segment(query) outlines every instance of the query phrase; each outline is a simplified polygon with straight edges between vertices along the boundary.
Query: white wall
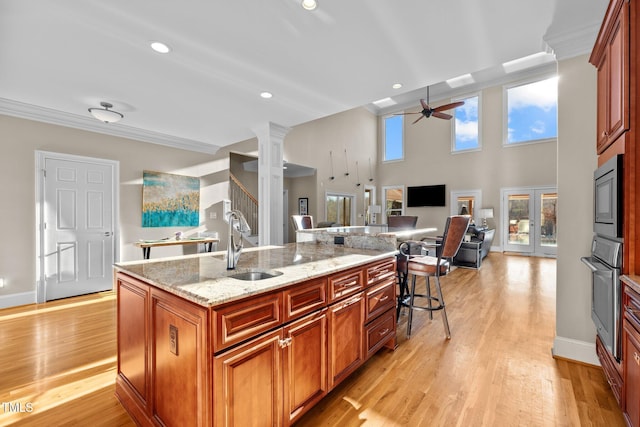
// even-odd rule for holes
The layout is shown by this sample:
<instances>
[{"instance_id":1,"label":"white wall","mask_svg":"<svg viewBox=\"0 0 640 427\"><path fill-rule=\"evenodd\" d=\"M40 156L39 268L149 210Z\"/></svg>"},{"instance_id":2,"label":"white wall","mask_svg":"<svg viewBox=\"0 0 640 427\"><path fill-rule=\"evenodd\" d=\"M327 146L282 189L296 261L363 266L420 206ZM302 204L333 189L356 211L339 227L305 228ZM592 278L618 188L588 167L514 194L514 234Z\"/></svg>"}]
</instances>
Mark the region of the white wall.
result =
<instances>
[{"instance_id":1,"label":"white wall","mask_svg":"<svg viewBox=\"0 0 640 427\"><path fill-rule=\"evenodd\" d=\"M364 184L379 185L378 181L369 183L369 158L374 169L377 162L377 117L364 108L357 108L348 111L310 122L294 127L286 136L284 142L284 156L289 162L317 168L316 199L309 198L310 212L314 217L315 223L325 221L325 192L336 192L356 195L356 225L364 225ZM331 172L330 151L333 152L333 168L335 179L330 181ZM356 173L356 160L360 165ZM348 169L350 176L344 176ZM361 186L356 186L359 180Z\"/></svg>"},{"instance_id":2,"label":"white wall","mask_svg":"<svg viewBox=\"0 0 640 427\"><path fill-rule=\"evenodd\" d=\"M581 56L559 62L559 100L558 189L559 193L558 226L556 337L554 343L554 355L595 364L599 364L595 355L595 342L596 330L590 317L591 281L590 270L579 261L580 257L589 255L592 235L593 211L593 172L597 165L596 144L596 69L588 63L588 56Z\"/></svg>"},{"instance_id":3,"label":"white wall","mask_svg":"<svg viewBox=\"0 0 640 427\"><path fill-rule=\"evenodd\" d=\"M418 226L442 228L450 211L450 192L458 190L473 190L478 189L482 191L482 205L477 208L494 208L494 219L489 221L490 226L500 225L500 189L506 187L529 186L554 186L556 182L556 142L548 142L503 148L503 86L485 88L481 94L481 135L482 151L451 154L452 122L435 118L424 119L412 125L412 120L405 120L404 161L388 162L380 165L378 173L380 185L399 185L412 186L445 184L447 193L447 207L422 207L405 209L405 214L418 216ZM497 227L493 246L499 246L502 238L501 230Z\"/></svg>"},{"instance_id":4,"label":"white wall","mask_svg":"<svg viewBox=\"0 0 640 427\"><path fill-rule=\"evenodd\" d=\"M0 125L2 148L0 159L0 175L1 189L0 220L4 244L0 246L0 277L5 278L5 287L0 289L0 307L35 302L36 273L35 174L35 151L39 150L114 160L118 161L120 166L120 261L142 259L142 251L133 245L137 240L159 238L172 235L176 231L220 231L222 247L226 247L226 224L222 219L222 199L228 198L229 149L248 153L257 151L257 143L251 141L235 144L213 155L208 155L48 124L0 115ZM200 226L193 229L171 227L163 228L141 228L142 186L142 173L145 169L177 174L201 177L201 205ZM170 256L195 252L195 246L156 248L152 250L151 257ZM217 219L213 220L209 215L216 212Z\"/></svg>"}]
</instances>

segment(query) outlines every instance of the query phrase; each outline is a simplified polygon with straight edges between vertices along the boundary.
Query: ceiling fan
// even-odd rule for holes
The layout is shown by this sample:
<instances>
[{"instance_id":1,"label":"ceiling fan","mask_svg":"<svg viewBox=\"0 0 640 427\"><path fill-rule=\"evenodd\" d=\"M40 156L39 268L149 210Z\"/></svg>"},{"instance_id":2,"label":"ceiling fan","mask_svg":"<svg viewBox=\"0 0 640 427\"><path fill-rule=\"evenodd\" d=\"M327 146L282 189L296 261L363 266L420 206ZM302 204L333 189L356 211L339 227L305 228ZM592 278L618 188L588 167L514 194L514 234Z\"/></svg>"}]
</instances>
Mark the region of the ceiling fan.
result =
<instances>
[{"instance_id":1,"label":"ceiling fan","mask_svg":"<svg viewBox=\"0 0 640 427\"><path fill-rule=\"evenodd\" d=\"M426 102L424 99L420 99L421 106L423 108L421 112L416 112L398 113L394 115L399 115L420 114L421 116L416 119L412 124L414 124L423 118L435 117L448 120L452 119L452 115L441 112L448 110L464 105L464 101L460 101L447 104L434 108L433 109L429 107L429 89L427 86L427 97Z\"/></svg>"}]
</instances>

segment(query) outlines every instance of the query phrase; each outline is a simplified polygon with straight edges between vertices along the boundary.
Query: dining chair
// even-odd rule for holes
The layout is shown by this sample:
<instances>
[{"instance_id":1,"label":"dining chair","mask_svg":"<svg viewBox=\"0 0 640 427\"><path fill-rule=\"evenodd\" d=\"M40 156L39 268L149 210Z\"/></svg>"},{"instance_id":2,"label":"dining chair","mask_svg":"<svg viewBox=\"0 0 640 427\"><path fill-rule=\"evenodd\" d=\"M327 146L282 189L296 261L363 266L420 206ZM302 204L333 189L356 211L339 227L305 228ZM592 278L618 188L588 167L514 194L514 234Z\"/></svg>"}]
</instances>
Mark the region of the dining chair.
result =
<instances>
[{"instance_id":1,"label":"dining chair","mask_svg":"<svg viewBox=\"0 0 640 427\"><path fill-rule=\"evenodd\" d=\"M442 318L447 340L451 338L450 329L440 282L440 277L447 275L450 271L449 267L450 261L457 253L461 245L470 220L468 216L455 215L447 218L442 237L437 242L415 241L402 242L398 250L407 256L407 275L411 277L411 288L407 290L409 295L404 295L399 300L399 304L409 309L407 325L407 338L410 338L414 310L429 311L429 318L433 319L433 311L442 311ZM414 245L419 245L426 249L437 247L436 256L424 255L411 255ZM426 293L422 294L416 293L416 280L418 276L425 278ZM426 300L424 305L416 304L416 298L422 298ZM435 295L432 294L431 281L429 280L434 277Z\"/></svg>"},{"instance_id":2,"label":"dining chair","mask_svg":"<svg viewBox=\"0 0 640 427\"><path fill-rule=\"evenodd\" d=\"M294 230L298 230L309 229L314 228L313 223L313 217L310 215L291 215L292 225L293 223Z\"/></svg>"}]
</instances>

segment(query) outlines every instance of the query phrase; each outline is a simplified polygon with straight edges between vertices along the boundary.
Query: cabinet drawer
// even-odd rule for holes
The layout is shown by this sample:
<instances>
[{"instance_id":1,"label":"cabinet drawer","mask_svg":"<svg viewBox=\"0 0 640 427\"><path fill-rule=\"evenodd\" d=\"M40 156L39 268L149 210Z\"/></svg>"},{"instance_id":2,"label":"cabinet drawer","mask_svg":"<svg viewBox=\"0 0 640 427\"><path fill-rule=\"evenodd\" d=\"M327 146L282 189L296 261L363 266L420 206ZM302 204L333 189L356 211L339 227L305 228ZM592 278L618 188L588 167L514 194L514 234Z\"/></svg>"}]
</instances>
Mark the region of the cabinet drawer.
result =
<instances>
[{"instance_id":1,"label":"cabinet drawer","mask_svg":"<svg viewBox=\"0 0 640 427\"><path fill-rule=\"evenodd\" d=\"M327 305L326 284L326 278L314 280L300 284L284 291L284 321L286 322L292 319L300 317L315 310L323 307Z\"/></svg>"},{"instance_id":2,"label":"cabinet drawer","mask_svg":"<svg viewBox=\"0 0 640 427\"><path fill-rule=\"evenodd\" d=\"M367 288L366 295L365 322L368 322L395 305L396 291L395 277L392 277L383 282L368 289Z\"/></svg>"},{"instance_id":3,"label":"cabinet drawer","mask_svg":"<svg viewBox=\"0 0 640 427\"><path fill-rule=\"evenodd\" d=\"M366 269L366 281L367 285L371 285L380 281L386 279L390 277L395 277L396 273L396 264L395 259L389 259L371 266Z\"/></svg>"},{"instance_id":4,"label":"cabinet drawer","mask_svg":"<svg viewBox=\"0 0 640 427\"><path fill-rule=\"evenodd\" d=\"M218 352L223 349L246 339L254 337L263 332L278 326L282 323L282 293L274 293L245 300L215 309L212 317L214 336L214 352Z\"/></svg>"},{"instance_id":5,"label":"cabinet drawer","mask_svg":"<svg viewBox=\"0 0 640 427\"><path fill-rule=\"evenodd\" d=\"M354 294L363 289L363 273L362 269L356 269L341 273L328 277L329 297L330 303L348 295Z\"/></svg>"},{"instance_id":6,"label":"cabinet drawer","mask_svg":"<svg viewBox=\"0 0 640 427\"><path fill-rule=\"evenodd\" d=\"M623 298L623 308L624 318L628 320L633 327L640 332L640 295L628 286L625 285L624 289Z\"/></svg>"},{"instance_id":7,"label":"cabinet drawer","mask_svg":"<svg viewBox=\"0 0 640 427\"><path fill-rule=\"evenodd\" d=\"M366 357L368 358L374 354L379 349L383 346L396 335L396 329L395 310L391 308L377 319L369 324L366 328L365 339Z\"/></svg>"},{"instance_id":8,"label":"cabinet drawer","mask_svg":"<svg viewBox=\"0 0 640 427\"><path fill-rule=\"evenodd\" d=\"M605 377L619 405L621 406L622 390L622 377L612 363L606 347L602 344L599 337L596 338L596 352L602 366Z\"/></svg>"}]
</instances>

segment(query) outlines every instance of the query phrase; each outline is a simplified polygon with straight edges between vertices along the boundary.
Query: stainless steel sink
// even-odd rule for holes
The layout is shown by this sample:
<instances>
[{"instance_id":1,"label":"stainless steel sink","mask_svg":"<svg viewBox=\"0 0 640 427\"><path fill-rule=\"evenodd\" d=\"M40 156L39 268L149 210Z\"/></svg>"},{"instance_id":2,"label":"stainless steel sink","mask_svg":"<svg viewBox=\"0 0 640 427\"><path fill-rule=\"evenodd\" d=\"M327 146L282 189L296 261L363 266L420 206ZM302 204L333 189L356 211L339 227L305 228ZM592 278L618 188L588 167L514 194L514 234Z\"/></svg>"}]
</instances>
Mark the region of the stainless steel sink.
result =
<instances>
[{"instance_id":1,"label":"stainless steel sink","mask_svg":"<svg viewBox=\"0 0 640 427\"><path fill-rule=\"evenodd\" d=\"M279 276L283 274L282 272L275 270L250 270L237 273L229 276L230 277L238 280L251 281L255 281L267 279Z\"/></svg>"}]
</instances>

